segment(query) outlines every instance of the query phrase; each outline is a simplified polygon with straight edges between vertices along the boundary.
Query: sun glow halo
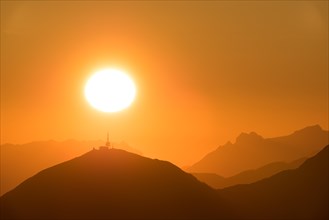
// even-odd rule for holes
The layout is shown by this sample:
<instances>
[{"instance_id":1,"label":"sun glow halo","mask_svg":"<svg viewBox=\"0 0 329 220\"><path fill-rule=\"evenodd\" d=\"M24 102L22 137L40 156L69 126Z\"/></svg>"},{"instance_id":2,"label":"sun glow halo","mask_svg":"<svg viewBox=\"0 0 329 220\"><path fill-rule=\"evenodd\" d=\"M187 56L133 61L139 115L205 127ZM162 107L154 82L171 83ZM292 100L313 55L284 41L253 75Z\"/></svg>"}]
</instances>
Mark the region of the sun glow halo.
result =
<instances>
[{"instance_id":1,"label":"sun glow halo","mask_svg":"<svg viewBox=\"0 0 329 220\"><path fill-rule=\"evenodd\" d=\"M106 112L116 112L124 109L128 107L133 101L135 97L136 93L136 88L134 83L132 79L124 72L120 70L116 69L106 69L95 72L89 79L86 84L84 92L87 100L93 107L101 111Z\"/></svg>"}]
</instances>

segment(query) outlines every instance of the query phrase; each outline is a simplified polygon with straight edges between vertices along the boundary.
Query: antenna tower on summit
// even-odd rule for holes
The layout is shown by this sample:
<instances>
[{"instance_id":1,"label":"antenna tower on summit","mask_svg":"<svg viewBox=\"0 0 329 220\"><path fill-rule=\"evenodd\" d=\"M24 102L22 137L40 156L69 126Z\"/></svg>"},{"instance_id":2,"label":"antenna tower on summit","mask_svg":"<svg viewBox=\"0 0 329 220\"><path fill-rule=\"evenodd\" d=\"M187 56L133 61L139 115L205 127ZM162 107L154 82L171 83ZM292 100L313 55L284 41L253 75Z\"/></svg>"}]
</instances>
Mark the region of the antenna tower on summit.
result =
<instances>
[{"instance_id":1,"label":"antenna tower on summit","mask_svg":"<svg viewBox=\"0 0 329 220\"><path fill-rule=\"evenodd\" d=\"M107 138L106 147L111 147L111 143L109 141L109 132L107 132Z\"/></svg>"}]
</instances>

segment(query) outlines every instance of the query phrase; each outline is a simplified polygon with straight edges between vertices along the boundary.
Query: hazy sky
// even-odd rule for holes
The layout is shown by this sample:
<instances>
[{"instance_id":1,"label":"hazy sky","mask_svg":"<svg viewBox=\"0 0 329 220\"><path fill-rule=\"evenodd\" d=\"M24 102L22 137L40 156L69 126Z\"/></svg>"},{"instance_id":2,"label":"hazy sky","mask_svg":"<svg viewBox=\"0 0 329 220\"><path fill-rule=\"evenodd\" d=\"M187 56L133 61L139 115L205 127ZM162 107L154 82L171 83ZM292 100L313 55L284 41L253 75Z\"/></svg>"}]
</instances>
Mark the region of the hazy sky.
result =
<instances>
[{"instance_id":1,"label":"hazy sky","mask_svg":"<svg viewBox=\"0 0 329 220\"><path fill-rule=\"evenodd\" d=\"M288 134L295 130L309 125L320 124L324 129L328 129L328 1L238 1L228 2L222 1L168 2L162 1L128 2L106 1L91 2L83 1L1 1L1 143L24 143L37 140L60 140L73 139L82 140L105 139L108 129L113 142L125 141L148 156L169 160L179 165L191 164L213 149L229 140L233 141L240 132L254 131L266 137ZM83 90L87 78L95 71L106 67L116 67L126 70L137 83L137 98L131 107L121 112L112 114L102 113L92 108L84 99Z\"/></svg>"}]
</instances>

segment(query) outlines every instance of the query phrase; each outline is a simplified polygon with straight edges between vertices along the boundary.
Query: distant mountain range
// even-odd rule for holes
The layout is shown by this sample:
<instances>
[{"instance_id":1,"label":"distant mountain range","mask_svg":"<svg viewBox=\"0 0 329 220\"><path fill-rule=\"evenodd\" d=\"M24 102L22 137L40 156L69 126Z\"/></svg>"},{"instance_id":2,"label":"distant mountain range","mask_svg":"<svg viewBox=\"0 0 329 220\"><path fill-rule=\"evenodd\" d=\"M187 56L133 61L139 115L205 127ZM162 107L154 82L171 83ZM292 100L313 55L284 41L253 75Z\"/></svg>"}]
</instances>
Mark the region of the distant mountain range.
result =
<instances>
[{"instance_id":1,"label":"distant mountain range","mask_svg":"<svg viewBox=\"0 0 329 220\"><path fill-rule=\"evenodd\" d=\"M33 142L21 145L5 144L0 146L1 155L0 156L0 196L12 189L20 183L40 171L54 165L78 156L89 151L94 147L97 148L100 146L104 145L104 141L99 140L97 141L83 141L69 140L61 142L50 140L52 141L45 141ZM124 142L112 144L117 148L122 149L139 154L141 153Z\"/></svg>"},{"instance_id":2,"label":"distant mountain range","mask_svg":"<svg viewBox=\"0 0 329 220\"><path fill-rule=\"evenodd\" d=\"M25 181L13 190L0 197L1 220L16 219L154 219L268 219L311 219L324 220L329 218L329 194L328 190L329 178L329 145L313 157L306 160L298 169L281 172L273 176L252 184L241 185L230 187L217 191L200 182L194 177L168 162L147 158L121 150L111 149L93 150L79 157L44 170Z\"/></svg>"},{"instance_id":3,"label":"distant mountain range","mask_svg":"<svg viewBox=\"0 0 329 220\"><path fill-rule=\"evenodd\" d=\"M282 171L291 169L295 169L299 167L307 158L301 158L301 159L294 161L290 163L282 162L274 162L254 170L250 170L244 171L234 176L229 177L225 178L213 173L192 173L197 179L208 184L210 186L216 189L220 189L240 184L247 184L255 182L274 175Z\"/></svg>"},{"instance_id":4,"label":"distant mountain range","mask_svg":"<svg viewBox=\"0 0 329 220\"><path fill-rule=\"evenodd\" d=\"M233 216L228 205L220 198L215 190L200 182L193 176L184 172L169 162L154 160L120 150L112 149L93 150L79 157L44 170L25 181L13 190L0 197L1 219L125 219L227 219Z\"/></svg>"},{"instance_id":5,"label":"distant mountain range","mask_svg":"<svg viewBox=\"0 0 329 220\"><path fill-rule=\"evenodd\" d=\"M233 144L229 142L223 146L218 147L215 151L211 152L198 162L187 169L188 172L195 173L214 173L220 176L227 177L235 175L246 170L257 169L270 163L279 162L290 162L305 157L310 157L318 152L329 143L329 132L324 130L320 126L315 125L297 131L290 135L281 137L271 138L264 138L254 132L248 133L250 134L243 133L238 136L235 143Z\"/></svg>"},{"instance_id":6,"label":"distant mountain range","mask_svg":"<svg viewBox=\"0 0 329 220\"><path fill-rule=\"evenodd\" d=\"M235 207L236 212L240 214L239 219L318 219L329 219L329 144L314 157L307 160L298 168L294 170L283 171L271 177L252 184L240 185L234 186L217 191L221 197L227 199L229 203Z\"/></svg>"}]
</instances>

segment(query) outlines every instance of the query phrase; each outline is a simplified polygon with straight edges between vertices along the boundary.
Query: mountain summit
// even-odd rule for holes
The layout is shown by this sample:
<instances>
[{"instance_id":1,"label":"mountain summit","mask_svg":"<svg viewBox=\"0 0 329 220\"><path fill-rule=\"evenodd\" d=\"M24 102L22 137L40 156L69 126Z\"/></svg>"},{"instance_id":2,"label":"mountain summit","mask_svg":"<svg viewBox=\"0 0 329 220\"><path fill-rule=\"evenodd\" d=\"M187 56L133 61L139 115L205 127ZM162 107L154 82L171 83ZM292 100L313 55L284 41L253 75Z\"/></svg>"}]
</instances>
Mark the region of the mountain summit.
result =
<instances>
[{"instance_id":1,"label":"mountain summit","mask_svg":"<svg viewBox=\"0 0 329 220\"><path fill-rule=\"evenodd\" d=\"M168 162L147 158L118 149L102 149L100 150L93 150L79 157L44 170L25 181L17 187L0 198L1 206L1 219L169 219L205 219L228 218L228 210L216 192L205 184L201 183L193 176L184 172L172 164Z\"/></svg>"},{"instance_id":2,"label":"mountain summit","mask_svg":"<svg viewBox=\"0 0 329 220\"><path fill-rule=\"evenodd\" d=\"M24 144L6 144L0 145L0 171L1 175L0 182L0 196L13 189L25 180L42 170L79 156L91 150L91 147L104 145L104 141L100 140L90 141L80 141L71 139L64 141L56 141L52 140L46 141L36 141ZM116 148L117 148L141 155L143 153L124 142L116 143L110 142Z\"/></svg>"},{"instance_id":3,"label":"mountain summit","mask_svg":"<svg viewBox=\"0 0 329 220\"><path fill-rule=\"evenodd\" d=\"M254 132L252 132L248 134L243 132L243 133L240 134L236 139L236 143L256 143L262 141L264 138L256 133Z\"/></svg>"}]
</instances>

